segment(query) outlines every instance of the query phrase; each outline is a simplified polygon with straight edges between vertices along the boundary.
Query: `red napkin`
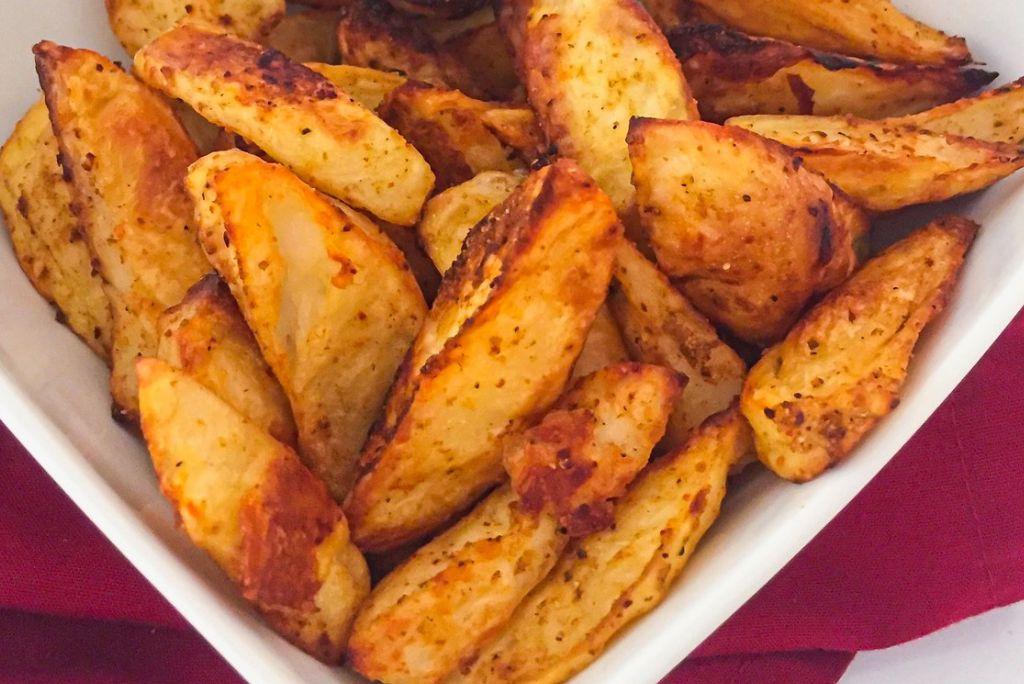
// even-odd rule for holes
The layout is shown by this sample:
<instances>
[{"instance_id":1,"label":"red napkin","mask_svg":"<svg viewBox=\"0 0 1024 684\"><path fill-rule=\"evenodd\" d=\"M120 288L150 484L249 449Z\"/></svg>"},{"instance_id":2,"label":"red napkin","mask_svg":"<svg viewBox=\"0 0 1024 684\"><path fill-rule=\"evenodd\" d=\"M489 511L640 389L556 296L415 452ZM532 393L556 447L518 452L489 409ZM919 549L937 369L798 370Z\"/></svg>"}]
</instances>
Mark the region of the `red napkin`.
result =
<instances>
[{"instance_id":1,"label":"red napkin","mask_svg":"<svg viewBox=\"0 0 1024 684\"><path fill-rule=\"evenodd\" d=\"M1024 318L1023 314L924 428L862 494L791 563L665 680L673 684L696 682L836 682L857 650L882 648L910 640L970 616L1024 599L1024 451L1019 435L1024 416ZM87 521L4 429L0 442L0 683L231 682L239 678Z\"/></svg>"}]
</instances>

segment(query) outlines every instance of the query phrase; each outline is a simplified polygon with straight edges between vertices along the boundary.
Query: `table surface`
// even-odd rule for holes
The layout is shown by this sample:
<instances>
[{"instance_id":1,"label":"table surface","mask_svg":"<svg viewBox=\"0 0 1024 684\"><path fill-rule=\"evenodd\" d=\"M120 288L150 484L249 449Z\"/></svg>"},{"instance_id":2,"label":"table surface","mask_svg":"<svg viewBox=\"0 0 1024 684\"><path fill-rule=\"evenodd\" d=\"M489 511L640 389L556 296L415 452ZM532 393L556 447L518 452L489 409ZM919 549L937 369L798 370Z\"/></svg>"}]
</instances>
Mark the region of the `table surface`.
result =
<instances>
[{"instance_id":1,"label":"table surface","mask_svg":"<svg viewBox=\"0 0 1024 684\"><path fill-rule=\"evenodd\" d=\"M922 681L931 684L1015 684L1024 680L1024 603L1018 603L967 620L912 642L884 650L858 654L840 684L915 684Z\"/></svg>"}]
</instances>

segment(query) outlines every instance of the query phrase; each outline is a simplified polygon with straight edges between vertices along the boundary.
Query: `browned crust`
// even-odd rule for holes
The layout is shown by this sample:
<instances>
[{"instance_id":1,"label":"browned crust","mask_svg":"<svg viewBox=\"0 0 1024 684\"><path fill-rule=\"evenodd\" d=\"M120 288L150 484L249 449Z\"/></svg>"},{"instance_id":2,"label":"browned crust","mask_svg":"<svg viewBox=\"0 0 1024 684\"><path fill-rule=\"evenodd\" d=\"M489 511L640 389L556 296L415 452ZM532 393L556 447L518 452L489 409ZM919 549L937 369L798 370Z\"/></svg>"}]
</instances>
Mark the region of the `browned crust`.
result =
<instances>
[{"instance_id":1,"label":"browned crust","mask_svg":"<svg viewBox=\"0 0 1024 684\"><path fill-rule=\"evenodd\" d=\"M388 2L398 10L411 14L442 18L461 18L486 5L489 0L388 0Z\"/></svg>"}]
</instances>

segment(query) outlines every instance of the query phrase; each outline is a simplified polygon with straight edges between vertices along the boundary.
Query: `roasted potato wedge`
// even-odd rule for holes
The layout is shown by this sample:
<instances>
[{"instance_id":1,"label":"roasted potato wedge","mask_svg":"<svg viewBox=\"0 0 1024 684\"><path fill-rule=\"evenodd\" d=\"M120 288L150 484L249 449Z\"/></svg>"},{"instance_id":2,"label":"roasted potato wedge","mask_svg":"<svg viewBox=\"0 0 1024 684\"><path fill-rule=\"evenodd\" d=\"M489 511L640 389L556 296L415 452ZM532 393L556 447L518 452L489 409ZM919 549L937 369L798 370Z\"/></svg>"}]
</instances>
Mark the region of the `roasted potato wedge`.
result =
<instances>
[{"instance_id":1,"label":"roasted potato wedge","mask_svg":"<svg viewBox=\"0 0 1024 684\"><path fill-rule=\"evenodd\" d=\"M239 413L210 389L184 372L153 358L138 361L142 426L161 488L175 507L187 535L221 567L278 632L311 655L330 663L339 662L356 609L369 592L369 575L364 559L350 541L348 527L342 511L331 499L323 484L306 469L293 451Z\"/></svg>"},{"instance_id":2,"label":"roasted potato wedge","mask_svg":"<svg viewBox=\"0 0 1024 684\"><path fill-rule=\"evenodd\" d=\"M924 327L944 308L978 226L963 218L951 217L939 220L905 238L865 264L859 272L835 290L805 316L780 344L770 349L752 369L744 385L741 408L752 427L759 459L779 476L797 482L809 481L847 456L870 429L899 403L899 395L915 345Z\"/></svg>"},{"instance_id":3,"label":"roasted potato wedge","mask_svg":"<svg viewBox=\"0 0 1024 684\"><path fill-rule=\"evenodd\" d=\"M249 421L267 432L278 441L293 447L296 443L296 430L290 406L286 395L261 354L258 346L226 284L215 274L209 274L190 289L181 303L164 313L159 322L160 339L155 356L205 386Z\"/></svg>"},{"instance_id":4,"label":"roasted potato wedge","mask_svg":"<svg viewBox=\"0 0 1024 684\"><path fill-rule=\"evenodd\" d=\"M805 168L790 150L741 129L700 122L636 119L630 127L629 144L639 215L662 270L678 280L681 290L701 312L747 341L764 344L782 338L812 296L841 282L855 267L854 241L867 232L867 218L855 205L818 175Z\"/></svg>"},{"instance_id":5,"label":"roasted potato wedge","mask_svg":"<svg viewBox=\"0 0 1024 684\"><path fill-rule=\"evenodd\" d=\"M890 0L734 0L692 0L706 18L711 15L719 20L714 23L727 24L750 34L766 36L829 52L895 63L938 64L960 64L973 61L964 39L949 36L909 17L898 10Z\"/></svg>"},{"instance_id":6,"label":"roasted potato wedge","mask_svg":"<svg viewBox=\"0 0 1024 684\"><path fill-rule=\"evenodd\" d=\"M152 356L157 349L157 319L165 309L180 302L188 288L209 269L191 226L191 203L182 183L189 164L197 158L196 148L165 100L101 55L85 50L76 50L44 41L35 46L36 63L58 145L65 176L70 179L79 226L93 255L110 303L113 325L111 390L115 405L115 416L132 422L137 419L137 386L134 363L138 356Z\"/></svg>"},{"instance_id":7,"label":"roasted potato wedge","mask_svg":"<svg viewBox=\"0 0 1024 684\"><path fill-rule=\"evenodd\" d=\"M532 684L564 682L592 662L620 629L657 606L688 562L706 531L718 517L730 468L750 451L749 429L735 408L707 420L682 448L655 461L635 481L627 494L614 505L614 526L571 543L547 577L523 600L502 632L471 661L466 661L445 681L449 683Z\"/></svg>"},{"instance_id":8,"label":"roasted potato wedge","mask_svg":"<svg viewBox=\"0 0 1024 684\"><path fill-rule=\"evenodd\" d=\"M486 4L488 0L387 0L391 5L400 10L409 14L420 15L429 17L456 18L467 16Z\"/></svg>"},{"instance_id":9,"label":"roasted potato wedge","mask_svg":"<svg viewBox=\"0 0 1024 684\"><path fill-rule=\"evenodd\" d=\"M525 169L539 154L541 135L532 112L525 108L508 107L473 99L456 90L445 90L411 80L390 93L379 109L380 116L421 151L436 175L436 189L442 190L467 181L485 171L511 172Z\"/></svg>"},{"instance_id":10,"label":"roasted potato wedge","mask_svg":"<svg viewBox=\"0 0 1024 684\"><path fill-rule=\"evenodd\" d=\"M624 137L631 117L645 116L681 119L698 119L697 107L676 58L659 29L637 0L509 0L503 7L502 20L515 48L520 76L548 140L560 154L577 160L608 194L619 211L625 211L633 201L629 157Z\"/></svg>"},{"instance_id":11,"label":"roasted potato wedge","mask_svg":"<svg viewBox=\"0 0 1024 684\"><path fill-rule=\"evenodd\" d=\"M891 120L890 123L914 125L933 132L978 139L990 142L1024 145L1024 78L1004 86L981 94L972 98L966 98L913 115Z\"/></svg>"},{"instance_id":12,"label":"roasted potato wedge","mask_svg":"<svg viewBox=\"0 0 1024 684\"><path fill-rule=\"evenodd\" d=\"M516 69L514 57L496 20L460 34L442 45L442 49L458 61L466 66L474 83L491 98L503 101L522 101L524 96Z\"/></svg>"},{"instance_id":13,"label":"roasted potato wedge","mask_svg":"<svg viewBox=\"0 0 1024 684\"><path fill-rule=\"evenodd\" d=\"M19 265L39 294L56 308L58 320L64 323L106 362L110 364L112 325L110 306L101 277L92 262L92 255L71 209L72 190L58 162L58 143L53 133L45 101L39 101L28 110L0 151L0 207Z\"/></svg>"},{"instance_id":14,"label":"roasted potato wedge","mask_svg":"<svg viewBox=\"0 0 1024 684\"><path fill-rule=\"evenodd\" d=\"M945 65L881 64L817 51L775 39L752 37L719 25L703 25L679 27L667 37L679 58L705 120L721 122L730 117L751 114L807 114L826 115L849 114L872 119L911 114L967 95L994 80L996 74L982 69Z\"/></svg>"},{"instance_id":15,"label":"roasted potato wedge","mask_svg":"<svg viewBox=\"0 0 1024 684\"><path fill-rule=\"evenodd\" d=\"M1016 146L934 133L912 126L846 117L753 116L730 119L727 124L746 129L790 147L811 169L820 173L864 208L874 211L889 211L912 205L945 200L985 188L1024 166L1024 150Z\"/></svg>"},{"instance_id":16,"label":"roasted potato wedge","mask_svg":"<svg viewBox=\"0 0 1024 684\"><path fill-rule=\"evenodd\" d=\"M641 0L643 4L659 27L667 34L679 26L715 23L719 21L714 14L705 10L699 5L689 0Z\"/></svg>"},{"instance_id":17,"label":"roasted potato wedge","mask_svg":"<svg viewBox=\"0 0 1024 684\"><path fill-rule=\"evenodd\" d=\"M606 304L600 308L589 331L573 370L573 378L581 378L609 366L630 360L631 356L626 346L620 327Z\"/></svg>"},{"instance_id":18,"label":"roasted potato wedge","mask_svg":"<svg viewBox=\"0 0 1024 684\"><path fill-rule=\"evenodd\" d=\"M142 79L168 94L186 101L207 119L246 138L318 189L391 223L413 225L434 183L432 171L419 153L396 132L318 73L285 58L281 53L235 37L209 26L185 23L159 37L136 55L135 66Z\"/></svg>"},{"instance_id":19,"label":"roasted potato wedge","mask_svg":"<svg viewBox=\"0 0 1024 684\"><path fill-rule=\"evenodd\" d=\"M240 151L228 151L207 156L191 168L187 183L195 203L201 241L216 269L229 285L267 361L289 397L298 430L299 451L305 462L340 502L348 492L357 474L358 456L372 424L378 417L389 386L426 313L424 299L399 249L364 226L369 220L327 200L282 166L269 163Z\"/></svg>"},{"instance_id":20,"label":"roasted potato wedge","mask_svg":"<svg viewBox=\"0 0 1024 684\"><path fill-rule=\"evenodd\" d=\"M739 394L746 368L742 359L720 339L713 326L671 283L663 273L631 244L625 240L617 252L613 284L609 305L633 358L643 362L666 366L688 378L687 388L676 406L666 432L664 446L669 449L677 449L706 418L729 407Z\"/></svg>"},{"instance_id":21,"label":"roasted potato wedge","mask_svg":"<svg viewBox=\"0 0 1024 684\"><path fill-rule=\"evenodd\" d=\"M294 62L335 64L341 61L337 38L337 28L341 17L337 11L323 10L309 10L286 14L262 42L282 53Z\"/></svg>"},{"instance_id":22,"label":"roasted potato wedge","mask_svg":"<svg viewBox=\"0 0 1024 684\"><path fill-rule=\"evenodd\" d=\"M285 15L285 0L106 0L107 11L112 30L129 55L134 55L137 51L183 19L189 18L220 26L244 38L258 39L267 34Z\"/></svg>"},{"instance_id":23,"label":"roasted potato wedge","mask_svg":"<svg viewBox=\"0 0 1024 684\"><path fill-rule=\"evenodd\" d=\"M580 381L539 424L511 440L505 447L505 461L513 482L497 490L448 531L431 541L378 585L357 617L348 648L354 669L370 679L396 684L439 682L469 658L502 628L520 601L550 570L572 536L581 536L607 527L612 522L612 500L622 495L637 473L643 468L662 433L680 387L679 378L665 367L624 364L604 369Z\"/></svg>"},{"instance_id":24,"label":"roasted potato wedge","mask_svg":"<svg viewBox=\"0 0 1024 684\"><path fill-rule=\"evenodd\" d=\"M306 63L307 67L322 75L348 96L368 109L375 111L391 92L406 82L406 78L395 73L364 67L316 63Z\"/></svg>"},{"instance_id":25,"label":"roasted potato wedge","mask_svg":"<svg viewBox=\"0 0 1024 684\"><path fill-rule=\"evenodd\" d=\"M608 199L572 161L562 159L530 176L513 195L470 233L460 257L446 274L436 301L393 387L383 419L368 442L363 457L367 470L346 505L359 547L381 552L426 535L468 506L503 476L498 446L502 437L554 402L568 378L591 323L606 294L614 249L621 238L621 226Z\"/></svg>"}]
</instances>

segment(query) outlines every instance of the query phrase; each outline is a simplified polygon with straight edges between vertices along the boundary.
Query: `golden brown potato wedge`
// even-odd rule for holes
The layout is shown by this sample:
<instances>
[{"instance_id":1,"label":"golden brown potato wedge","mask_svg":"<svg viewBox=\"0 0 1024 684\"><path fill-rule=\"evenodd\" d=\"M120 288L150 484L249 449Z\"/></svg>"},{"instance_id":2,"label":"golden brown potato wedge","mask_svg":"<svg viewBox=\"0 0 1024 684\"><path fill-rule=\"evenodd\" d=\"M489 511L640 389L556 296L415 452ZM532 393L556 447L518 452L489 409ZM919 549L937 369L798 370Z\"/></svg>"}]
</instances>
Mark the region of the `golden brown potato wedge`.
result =
<instances>
[{"instance_id":1,"label":"golden brown potato wedge","mask_svg":"<svg viewBox=\"0 0 1024 684\"><path fill-rule=\"evenodd\" d=\"M805 316L780 344L770 349L753 368L744 385L741 408L753 429L759 459L779 476L797 482L809 481L847 456L868 431L898 404L900 392L915 345L924 327L944 308L978 226L958 216L939 220L905 238L865 264L859 272L835 290Z\"/></svg>"},{"instance_id":2,"label":"golden brown potato wedge","mask_svg":"<svg viewBox=\"0 0 1024 684\"><path fill-rule=\"evenodd\" d=\"M396 132L318 73L285 58L280 52L235 37L208 26L185 23L159 37L136 55L135 66L142 79L168 94L186 101L207 119L246 138L320 190L395 224L413 225L433 185L434 177L421 155Z\"/></svg>"},{"instance_id":3,"label":"golden brown potato wedge","mask_svg":"<svg viewBox=\"0 0 1024 684\"><path fill-rule=\"evenodd\" d=\"M683 26L667 35L680 60L704 119L720 123L729 117L750 114L850 114L873 119L914 113L970 94L993 80L997 74L977 68L965 68L954 65L916 65L876 63L813 50L779 40L753 37L718 25Z\"/></svg>"},{"instance_id":4,"label":"golden brown potato wedge","mask_svg":"<svg viewBox=\"0 0 1024 684\"><path fill-rule=\"evenodd\" d=\"M111 387L116 416L133 422L137 417L137 385L134 366L137 356L152 356L157 349L157 319L165 309L180 302L187 290L209 269L191 226L191 203L182 183L188 166L197 156L196 148L165 100L102 56L88 50L75 50L44 41L35 47L36 63L61 155L65 176L70 179L79 225L95 259L110 303L113 323Z\"/></svg>"},{"instance_id":5,"label":"golden brown potato wedge","mask_svg":"<svg viewBox=\"0 0 1024 684\"><path fill-rule=\"evenodd\" d=\"M688 378L687 388L675 408L666 433L664 446L669 449L679 448L694 430L708 417L729 407L739 394L746 369L744 362L729 346L722 342L713 326L671 283L668 278L630 243L624 240L617 253L612 292L609 305L633 358L643 362L662 365L672 369Z\"/></svg>"},{"instance_id":6,"label":"golden brown potato wedge","mask_svg":"<svg viewBox=\"0 0 1024 684\"><path fill-rule=\"evenodd\" d=\"M183 19L190 18L218 25L243 37L257 39L266 34L285 15L285 0L105 0L111 28L128 54L132 55L148 43Z\"/></svg>"},{"instance_id":7,"label":"golden brown potato wedge","mask_svg":"<svg viewBox=\"0 0 1024 684\"><path fill-rule=\"evenodd\" d=\"M337 11L323 10L308 10L286 14L262 42L279 51L295 62L305 63L309 62L335 64L341 60L337 39L337 31L340 15Z\"/></svg>"},{"instance_id":8,"label":"golden brown potato wedge","mask_svg":"<svg viewBox=\"0 0 1024 684\"><path fill-rule=\"evenodd\" d=\"M463 17L472 13L487 3L487 0L387 0L391 5L400 10L407 13L429 17L454 18Z\"/></svg>"},{"instance_id":9,"label":"golden brown potato wedge","mask_svg":"<svg viewBox=\"0 0 1024 684\"><path fill-rule=\"evenodd\" d=\"M448 531L431 541L378 585L357 617L348 648L354 669L370 679L397 684L439 683L499 631L523 598L550 570L572 536L581 536L611 525L612 500L620 496L648 459L663 430L681 384L673 372L660 367L624 364L603 370L580 381L540 423L505 445L505 461L513 482L498 489Z\"/></svg>"},{"instance_id":10,"label":"golden brown potato wedge","mask_svg":"<svg viewBox=\"0 0 1024 684\"><path fill-rule=\"evenodd\" d=\"M470 233L460 257L446 274L438 296L392 390L384 416L368 443L363 456L367 470L346 505L359 547L380 552L425 535L467 507L502 476L498 441L555 401L571 371L583 341L607 290L614 251L622 230L609 200L572 161L560 160L530 176L513 195Z\"/></svg>"},{"instance_id":11,"label":"golden brown potato wedge","mask_svg":"<svg viewBox=\"0 0 1024 684\"><path fill-rule=\"evenodd\" d=\"M486 97L487 93L477 87L467 67L441 47L409 17L395 10L382 0L355 0L343 10L338 29L338 42L343 63L372 68L396 71L409 78L443 88L455 88L474 97Z\"/></svg>"},{"instance_id":12,"label":"golden brown potato wedge","mask_svg":"<svg viewBox=\"0 0 1024 684\"><path fill-rule=\"evenodd\" d=\"M485 171L511 172L524 169L540 154L541 135L533 113L525 108L494 104L471 98L456 90L445 90L411 80L390 93L379 109L380 116L420 150L436 175L436 189L441 190L462 183Z\"/></svg>"},{"instance_id":13,"label":"golden brown potato wedge","mask_svg":"<svg viewBox=\"0 0 1024 684\"><path fill-rule=\"evenodd\" d=\"M1024 77L1005 86L991 90L972 98L966 98L919 113L889 121L893 123L914 125L933 132L972 138L997 143L1024 144Z\"/></svg>"},{"instance_id":14,"label":"golden brown potato wedge","mask_svg":"<svg viewBox=\"0 0 1024 684\"><path fill-rule=\"evenodd\" d=\"M620 327L606 303L599 310L589 331L573 370L573 378L583 377L609 366L630 360L631 356L626 346Z\"/></svg>"},{"instance_id":15,"label":"golden brown potato wedge","mask_svg":"<svg viewBox=\"0 0 1024 684\"><path fill-rule=\"evenodd\" d=\"M1024 151L1017 146L933 133L912 126L846 117L752 116L732 118L727 122L781 143L794 150L810 169L819 172L864 208L874 211L889 211L917 204L941 201L985 188L1024 166Z\"/></svg>"},{"instance_id":16,"label":"golden brown potato wedge","mask_svg":"<svg viewBox=\"0 0 1024 684\"><path fill-rule=\"evenodd\" d=\"M661 267L670 276L678 279L681 290L701 312L749 342L766 343L782 338L813 294L830 289L851 273L855 265L854 241L867 231L867 217L820 176L804 168L797 156L782 146L741 129L702 122L637 119L630 127L629 142L639 214Z\"/></svg>"},{"instance_id":17,"label":"golden brown potato wedge","mask_svg":"<svg viewBox=\"0 0 1024 684\"><path fill-rule=\"evenodd\" d=\"M697 107L676 58L660 30L636 0L508 0L503 9L502 20L516 50L518 69L529 99L550 142L560 154L577 160L608 194L619 211L625 211L633 201L634 192L630 182L630 165L625 136L631 117L643 116L682 119L698 119Z\"/></svg>"},{"instance_id":18,"label":"golden brown potato wedge","mask_svg":"<svg viewBox=\"0 0 1024 684\"><path fill-rule=\"evenodd\" d=\"M0 207L19 265L39 294L56 308L58 320L64 323L106 362L110 363L112 326L110 306L101 277L92 262L92 255L71 209L72 191L58 162L58 143L53 133L45 101L38 101L21 119L0 151Z\"/></svg>"},{"instance_id":19,"label":"golden brown potato wedge","mask_svg":"<svg viewBox=\"0 0 1024 684\"><path fill-rule=\"evenodd\" d=\"M164 313L159 322L160 339L155 356L205 386L240 414L281 442L292 446L296 445L296 429L287 397L261 354L258 346L226 284L215 274L209 274L190 289L181 303Z\"/></svg>"},{"instance_id":20,"label":"golden brown potato wedge","mask_svg":"<svg viewBox=\"0 0 1024 684\"><path fill-rule=\"evenodd\" d=\"M370 110L376 110L391 92L406 82L406 78L395 73L364 67L318 63L306 63L307 67L319 73L354 100Z\"/></svg>"},{"instance_id":21,"label":"golden brown potato wedge","mask_svg":"<svg viewBox=\"0 0 1024 684\"><path fill-rule=\"evenodd\" d=\"M655 461L635 481L627 494L615 504L614 526L571 543L551 572L522 602L502 632L471 661L464 662L445 682L485 684L552 684L565 681L598 657L612 637L622 628L658 605L688 562L706 531L718 517L730 468L750 451L749 429L735 408L710 418L682 448Z\"/></svg>"},{"instance_id":22,"label":"golden brown potato wedge","mask_svg":"<svg viewBox=\"0 0 1024 684\"><path fill-rule=\"evenodd\" d=\"M331 499L323 484L302 464L292 449L274 439L191 376L155 358L138 361L142 426L162 490L175 507L185 530L196 545L207 551L278 632L305 651L331 664L340 660L355 610L369 592L369 574L363 557L350 542L348 526L341 510Z\"/></svg>"},{"instance_id":23,"label":"golden brown potato wedge","mask_svg":"<svg viewBox=\"0 0 1024 684\"><path fill-rule=\"evenodd\" d=\"M949 36L909 17L898 10L889 0L733 0L692 0L705 17L713 16L719 20L714 23L727 24L750 34L772 37L823 51L895 63L940 64L947 63L958 64L970 62L971 56L964 39Z\"/></svg>"},{"instance_id":24,"label":"golden brown potato wedge","mask_svg":"<svg viewBox=\"0 0 1024 684\"><path fill-rule=\"evenodd\" d=\"M340 502L348 492L357 474L358 456L372 423L377 419L390 384L426 313L424 299L399 249L364 226L369 220L327 200L282 166L269 163L240 151L228 151L207 156L191 168L187 183L196 205L196 220L200 226L200 239L212 262L231 289L267 361L289 397L298 430L299 451L305 461Z\"/></svg>"},{"instance_id":25,"label":"golden brown potato wedge","mask_svg":"<svg viewBox=\"0 0 1024 684\"><path fill-rule=\"evenodd\" d=\"M503 101L522 101L524 96L516 70L514 57L496 20L460 34L442 45L442 49L458 61L466 66L474 83L491 98Z\"/></svg>"}]
</instances>

